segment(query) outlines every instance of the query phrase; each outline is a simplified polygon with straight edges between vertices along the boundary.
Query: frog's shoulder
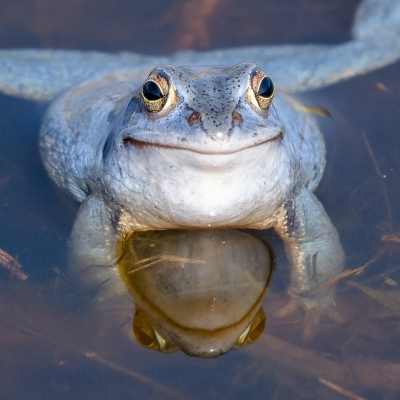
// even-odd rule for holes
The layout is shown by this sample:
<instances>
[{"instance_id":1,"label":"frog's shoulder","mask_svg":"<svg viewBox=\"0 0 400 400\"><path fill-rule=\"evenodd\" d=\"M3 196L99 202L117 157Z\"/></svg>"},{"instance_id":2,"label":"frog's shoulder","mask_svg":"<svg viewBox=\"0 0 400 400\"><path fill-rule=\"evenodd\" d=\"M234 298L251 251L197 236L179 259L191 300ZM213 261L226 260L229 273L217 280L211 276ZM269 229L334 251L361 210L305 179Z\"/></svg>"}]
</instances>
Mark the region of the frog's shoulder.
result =
<instances>
[{"instance_id":1,"label":"frog's shoulder","mask_svg":"<svg viewBox=\"0 0 400 400\"><path fill-rule=\"evenodd\" d=\"M314 116L319 110L306 106L298 99L291 94L280 90L276 90L273 103L280 120L285 128L285 134L290 145L290 149L296 164L294 168L299 171L299 186L304 187L314 192L322 177L325 167L325 157L326 153L324 140L318 124Z\"/></svg>"}]
</instances>

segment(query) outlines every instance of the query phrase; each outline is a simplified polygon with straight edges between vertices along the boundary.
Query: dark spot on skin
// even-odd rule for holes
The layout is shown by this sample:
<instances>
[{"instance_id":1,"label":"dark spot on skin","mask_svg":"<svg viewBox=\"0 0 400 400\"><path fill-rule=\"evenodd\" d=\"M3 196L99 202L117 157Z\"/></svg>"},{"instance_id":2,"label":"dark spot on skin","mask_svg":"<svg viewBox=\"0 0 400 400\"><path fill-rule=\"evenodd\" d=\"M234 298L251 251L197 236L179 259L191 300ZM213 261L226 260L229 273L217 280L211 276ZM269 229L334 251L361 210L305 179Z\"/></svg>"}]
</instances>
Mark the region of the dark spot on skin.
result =
<instances>
[{"instance_id":1,"label":"dark spot on skin","mask_svg":"<svg viewBox=\"0 0 400 400\"><path fill-rule=\"evenodd\" d=\"M110 111L107 117L107 122L110 122L108 123L113 122L111 121L115 118L116 112L116 110L112 110L111 113Z\"/></svg>"},{"instance_id":2,"label":"dark spot on skin","mask_svg":"<svg viewBox=\"0 0 400 400\"><path fill-rule=\"evenodd\" d=\"M123 120L123 123L127 123L131 117L136 107L137 103L136 99L134 97L129 103L126 109Z\"/></svg>"},{"instance_id":3,"label":"dark spot on skin","mask_svg":"<svg viewBox=\"0 0 400 400\"><path fill-rule=\"evenodd\" d=\"M296 214L294 206L294 201L292 200L286 200L285 202L285 206L287 218L286 217L287 226L293 228L295 224L296 220Z\"/></svg>"},{"instance_id":4,"label":"dark spot on skin","mask_svg":"<svg viewBox=\"0 0 400 400\"><path fill-rule=\"evenodd\" d=\"M110 133L107 138L104 144L103 149L103 161L105 161L109 153L112 146L113 140L113 135L114 134Z\"/></svg>"},{"instance_id":5,"label":"dark spot on skin","mask_svg":"<svg viewBox=\"0 0 400 400\"><path fill-rule=\"evenodd\" d=\"M317 282L317 263L318 251L313 255L312 260L312 279L316 284Z\"/></svg>"},{"instance_id":6,"label":"dark spot on skin","mask_svg":"<svg viewBox=\"0 0 400 400\"><path fill-rule=\"evenodd\" d=\"M122 208L116 207L115 208L113 207L111 215L111 221L114 228L115 229L117 230L119 225L119 221L122 215Z\"/></svg>"},{"instance_id":7,"label":"dark spot on skin","mask_svg":"<svg viewBox=\"0 0 400 400\"><path fill-rule=\"evenodd\" d=\"M232 117L235 122L238 126L241 126L243 122L243 118L239 112L235 109L232 113Z\"/></svg>"},{"instance_id":8,"label":"dark spot on skin","mask_svg":"<svg viewBox=\"0 0 400 400\"><path fill-rule=\"evenodd\" d=\"M193 112L187 119L188 122L190 126L191 126L199 122L200 120L200 113L198 112Z\"/></svg>"}]
</instances>

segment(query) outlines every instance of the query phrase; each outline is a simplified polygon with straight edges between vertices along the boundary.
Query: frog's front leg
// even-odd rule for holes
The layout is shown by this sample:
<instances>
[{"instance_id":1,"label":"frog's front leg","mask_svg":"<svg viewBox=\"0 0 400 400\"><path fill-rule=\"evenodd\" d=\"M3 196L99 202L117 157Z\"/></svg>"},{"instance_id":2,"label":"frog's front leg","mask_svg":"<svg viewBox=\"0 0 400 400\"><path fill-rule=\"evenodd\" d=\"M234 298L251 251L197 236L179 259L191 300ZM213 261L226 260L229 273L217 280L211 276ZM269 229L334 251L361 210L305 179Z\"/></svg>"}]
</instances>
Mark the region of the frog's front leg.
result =
<instances>
[{"instance_id":1,"label":"frog's front leg","mask_svg":"<svg viewBox=\"0 0 400 400\"><path fill-rule=\"evenodd\" d=\"M279 221L276 230L283 240L285 248L291 263L291 283L288 292L302 306L306 308L325 308L334 302L334 290L332 286L319 293L317 291L321 284L342 271L344 264L344 255L337 231L330 220L323 207L312 192L303 188L296 196L285 201L280 210Z\"/></svg>"},{"instance_id":2,"label":"frog's front leg","mask_svg":"<svg viewBox=\"0 0 400 400\"><path fill-rule=\"evenodd\" d=\"M118 268L115 262L117 258L116 249L116 245L119 238L119 234L114 227L109 208L102 197L92 194L82 202L71 234L70 241L71 254L70 255L70 272L78 276L80 281L90 286L102 286L102 292L107 287L111 287L105 291L119 291L120 289L118 284L119 278Z\"/></svg>"},{"instance_id":3,"label":"frog's front leg","mask_svg":"<svg viewBox=\"0 0 400 400\"><path fill-rule=\"evenodd\" d=\"M120 276L117 260L120 256L117 252L117 244L120 234L114 227L112 215L112 211L101 196L93 194L84 200L79 210L70 239L70 265L69 272L77 279L82 287L82 293L91 296L90 313L86 316L96 331L97 338L103 335L107 336L116 329L120 329L123 321L132 314L132 298ZM130 333L129 323L123 328Z\"/></svg>"}]
</instances>

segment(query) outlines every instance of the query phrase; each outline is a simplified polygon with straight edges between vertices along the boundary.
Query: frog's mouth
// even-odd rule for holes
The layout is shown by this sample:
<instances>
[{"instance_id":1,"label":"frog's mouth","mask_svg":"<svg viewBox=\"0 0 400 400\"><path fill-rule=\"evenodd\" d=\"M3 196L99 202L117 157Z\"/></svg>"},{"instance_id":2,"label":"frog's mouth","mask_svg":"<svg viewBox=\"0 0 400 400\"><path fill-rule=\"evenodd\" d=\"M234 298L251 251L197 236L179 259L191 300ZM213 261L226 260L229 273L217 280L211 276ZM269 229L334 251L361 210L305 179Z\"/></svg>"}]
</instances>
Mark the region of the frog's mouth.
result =
<instances>
[{"instance_id":1,"label":"frog's mouth","mask_svg":"<svg viewBox=\"0 0 400 400\"><path fill-rule=\"evenodd\" d=\"M138 149L151 148L151 147L168 149L179 150L183 150L206 155L225 155L237 153L241 151L255 147L261 146L271 142L278 142L282 141L283 137L283 132L281 131L275 136L271 138L240 147L232 149L220 150L213 149L208 151L196 148L192 148L188 147L163 144L155 142L149 142L136 139L129 137L125 137L123 140L124 146L131 145Z\"/></svg>"}]
</instances>

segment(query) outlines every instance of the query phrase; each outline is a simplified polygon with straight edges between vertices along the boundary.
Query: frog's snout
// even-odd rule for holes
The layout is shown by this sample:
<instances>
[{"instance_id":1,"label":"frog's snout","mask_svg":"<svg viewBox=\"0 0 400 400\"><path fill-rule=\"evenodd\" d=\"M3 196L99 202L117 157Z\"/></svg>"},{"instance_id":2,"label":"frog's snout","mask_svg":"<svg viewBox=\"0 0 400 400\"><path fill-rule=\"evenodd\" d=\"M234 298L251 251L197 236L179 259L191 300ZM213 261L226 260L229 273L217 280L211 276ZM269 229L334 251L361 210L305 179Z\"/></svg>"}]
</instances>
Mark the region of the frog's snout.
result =
<instances>
[{"instance_id":1,"label":"frog's snout","mask_svg":"<svg viewBox=\"0 0 400 400\"><path fill-rule=\"evenodd\" d=\"M201 122L201 115L199 112L195 111L187 117L188 124L191 126ZM233 123L240 127L243 123L243 118L240 112L236 109L234 109L232 113L232 119Z\"/></svg>"}]
</instances>

